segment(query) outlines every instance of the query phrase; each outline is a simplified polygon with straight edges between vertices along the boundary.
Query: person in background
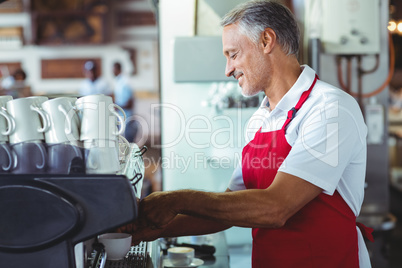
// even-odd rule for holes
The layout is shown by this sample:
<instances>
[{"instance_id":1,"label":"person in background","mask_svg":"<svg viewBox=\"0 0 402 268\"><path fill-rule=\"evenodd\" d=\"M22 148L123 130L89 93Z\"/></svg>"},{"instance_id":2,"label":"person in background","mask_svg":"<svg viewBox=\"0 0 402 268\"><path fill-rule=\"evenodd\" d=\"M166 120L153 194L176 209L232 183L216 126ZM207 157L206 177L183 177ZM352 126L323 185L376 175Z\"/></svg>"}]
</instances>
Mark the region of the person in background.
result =
<instances>
[{"instance_id":1,"label":"person in background","mask_svg":"<svg viewBox=\"0 0 402 268\"><path fill-rule=\"evenodd\" d=\"M390 92L389 99L389 111L395 114L400 113L402 110L402 87L399 86L399 87L390 86L389 94Z\"/></svg>"},{"instance_id":2,"label":"person in background","mask_svg":"<svg viewBox=\"0 0 402 268\"><path fill-rule=\"evenodd\" d=\"M232 10L222 20L223 31L222 38L224 55L226 59L226 76L236 78L244 95L253 96L262 91L266 95L260 107L251 118L246 131L247 145L243 148L241 166L235 169L226 192L220 193L191 190L185 190L154 192L139 202L139 219L131 225L125 226L121 229L132 233L134 241L152 241L159 237L171 237L206 234L221 231L233 226L252 227L253 244L252 259L252 268L308 268L371 267L370 260L363 236L372 239L371 229L355 222L363 204L367 151L366 139L367 129L359 106L354 98L343 91L320 80L313 69L306 65L300 66L297 58L300 41L300 32L296 21L289 9L275 1L260 0L243 3Z\"/></svg>"},{"instance_id":3,"label":"person in background","mask_svg":"<svg viewBox=\"0 0 402 268\"><path fill-rule=\"evenodd\" d=\"M96 63L95 61L86 61L83 67L83 71L86 78L82 83L80 88L79 90L79 94L83 96L87 95L100 94L111 95L112 91L110 87L106 81L99 75L99 68Z\"/></svg>"},{"instance_id":4,"label":"person in background","mask_svg":"<svg viewBox=\"0 0 402 268\"><path fill-rule=\"evenodd\" d=\"M26 85L25 81L27 76L25 71L23 69L19 68L18 68L10 75L6 77L2 80L1 85L2 89L5 90L5 94L11 95L15 98L22 97L26 97L31 96L31 94L30 87Z\"/></svg>"},{"instance_id":5,"label":"person in background","mask_svg":"<svg viewBox=\"0 0 402 268\"><path fill-rule=\"evenodd\" d=\"M134 142L135 137L137 131L136 122L133 117L133 111L135 98L134 97L133 90L126 76L122 72L122 65L118 62L113 63L113 73L115 77L115 85L113 93L114 100L115 104L119 105L124 111L126 115L125 138L130 142Z\"/></svg>"}]
</instances>

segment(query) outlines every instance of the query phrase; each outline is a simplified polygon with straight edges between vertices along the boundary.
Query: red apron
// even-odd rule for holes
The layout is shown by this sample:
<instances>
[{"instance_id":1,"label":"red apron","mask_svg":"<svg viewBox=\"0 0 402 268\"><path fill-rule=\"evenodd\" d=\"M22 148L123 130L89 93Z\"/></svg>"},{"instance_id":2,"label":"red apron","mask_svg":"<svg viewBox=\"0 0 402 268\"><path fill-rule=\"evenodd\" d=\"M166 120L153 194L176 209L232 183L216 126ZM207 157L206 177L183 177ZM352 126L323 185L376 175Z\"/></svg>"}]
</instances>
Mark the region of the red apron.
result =
<instances>
[{"instance_id":1,"label":"red apron","mask_svg":"<svg viewBox=\"0 0 402 268\"><path fill-rule=\"evenodd\" d=\"M322 193L304 207L289 219L283 227L275 229L265 228L252 228L253 241L252 262L253 268L304 268L308 267L325 268L337 267L342 268L359 267L358 250L358 236L356 228L356 216L337 191L332 196ZM255 135L254 139L244 147L242 155L242 165L243 179L247 189L265 189L271 185L279 168L291 149L285 137L286 128L289 123L308 97L317 80L317 76L309 89L303 93L296 106L288 112L288 118L281 129L276 131L261 133L261 129ZM363 233L368 230L362 227Z\"/></svg>"}]
</instances>

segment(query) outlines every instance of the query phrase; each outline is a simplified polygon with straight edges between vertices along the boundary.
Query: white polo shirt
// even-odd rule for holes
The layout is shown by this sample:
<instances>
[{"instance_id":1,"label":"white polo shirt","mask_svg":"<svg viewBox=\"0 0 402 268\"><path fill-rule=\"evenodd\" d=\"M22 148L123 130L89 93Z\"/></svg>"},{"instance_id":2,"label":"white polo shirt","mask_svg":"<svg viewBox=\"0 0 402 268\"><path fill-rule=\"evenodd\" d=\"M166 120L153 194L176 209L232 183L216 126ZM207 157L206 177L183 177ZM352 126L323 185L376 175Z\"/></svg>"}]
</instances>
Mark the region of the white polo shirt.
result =
<instances>
[{"instance_id":1,"label":"white polo shirt","mask_svg":"<svg viewBox=\"0 0 402 268\"><path fill-rule=\"evenodd\" d=\"M111 95L112 91L105 79L99 77L94 81L89 80L91 79L86 78L82 83L79 90L79 94L83 96L96 94L100 94Z\"/></svg>"},{"instance_id":2,"label":"white polo shirt","mask_svg":"<svg viewBox=\"0 0 402 268\"><path fill-rule=\"evenodd\" d=\"M322 81L318 80L308 98L288 126L285 135L287 141L292 148L285 160L280 166L278 170L301 178L323 189L324 194L332 195L336 189L357 217L359 215L364 196L364 188L366 168L366 141L367 129L359 105L353 97L341 90ZM268 100L266 96L261 105L251 118L246 129L246 143L253 139L256 132L262 127L261 132L267 132L281 129L286 119L288 111L297 104L303 92L309 89L314 80L316 74L310 67L303 65L301 74L296 82L271 112ZM246 189L242 176L241 164L235 169L228 188L233 191ZM360 267L371 267L366 247L358 227Z\"/></svg>"}]
</instances>

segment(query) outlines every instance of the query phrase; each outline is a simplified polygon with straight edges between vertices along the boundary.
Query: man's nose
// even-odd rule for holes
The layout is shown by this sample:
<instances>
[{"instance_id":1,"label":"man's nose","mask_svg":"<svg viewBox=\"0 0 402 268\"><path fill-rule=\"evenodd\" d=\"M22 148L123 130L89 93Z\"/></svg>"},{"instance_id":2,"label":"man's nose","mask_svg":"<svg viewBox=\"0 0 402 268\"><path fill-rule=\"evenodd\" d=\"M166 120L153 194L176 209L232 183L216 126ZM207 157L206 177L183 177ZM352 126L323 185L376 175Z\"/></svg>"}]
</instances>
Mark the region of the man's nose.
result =
<instances>
[{"instance_id":1,"label":"man's nose","mask_svg":"<svg viewBox=\"0 0 402 268\"><path fill-rule=\"evenodd\" d=\"M234 69L232 65L229 61L227 61L225 71L225 75L228 77L232 76L234 71Z\"/></svg>"}]
</instances>

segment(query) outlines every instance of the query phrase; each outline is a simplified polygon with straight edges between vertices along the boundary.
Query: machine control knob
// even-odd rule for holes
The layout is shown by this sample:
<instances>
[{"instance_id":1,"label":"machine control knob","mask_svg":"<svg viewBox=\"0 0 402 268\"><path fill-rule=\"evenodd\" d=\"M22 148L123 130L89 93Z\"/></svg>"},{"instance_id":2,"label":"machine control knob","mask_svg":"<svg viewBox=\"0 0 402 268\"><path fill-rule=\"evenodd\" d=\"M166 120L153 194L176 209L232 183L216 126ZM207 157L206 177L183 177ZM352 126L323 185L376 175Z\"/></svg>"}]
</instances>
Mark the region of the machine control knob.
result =
<instances>
[{"instance_id":1,"label":"machine control knob","mask_svg":"<svg viewBox=\"0 0 402 268\"><path fill-rule=\"evenodd\" d=\"M360 32L356 29L351 29L351 35L357 36L359 33Z\"/></svg>"},{"instance_id":2,"label":"machine control knob","mask_svg":"<svg viewBox=\"0 0 402 268\"><path fill-rule=\"evenodd\" d=\"M342 36L340 39L340 43L343 45L347 44L349 40L348 39L346 36Z\"/></svg>"},{"instance_id":3,"label":"machine control knob","mask_svg":"<svg viewBox=\"0 0 402 268\"><path fill-rule=\"evenodd\" d=\"M360 43L364 45L365 44L367 44L369 40L368 39L368 38L363 36L363 37L360 38Z\"/></svg>"}]
</instances>

